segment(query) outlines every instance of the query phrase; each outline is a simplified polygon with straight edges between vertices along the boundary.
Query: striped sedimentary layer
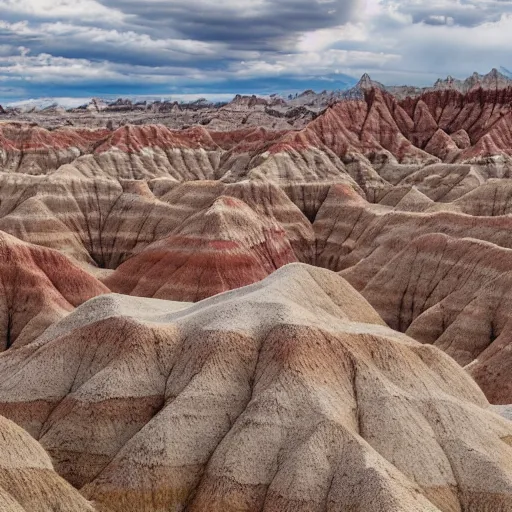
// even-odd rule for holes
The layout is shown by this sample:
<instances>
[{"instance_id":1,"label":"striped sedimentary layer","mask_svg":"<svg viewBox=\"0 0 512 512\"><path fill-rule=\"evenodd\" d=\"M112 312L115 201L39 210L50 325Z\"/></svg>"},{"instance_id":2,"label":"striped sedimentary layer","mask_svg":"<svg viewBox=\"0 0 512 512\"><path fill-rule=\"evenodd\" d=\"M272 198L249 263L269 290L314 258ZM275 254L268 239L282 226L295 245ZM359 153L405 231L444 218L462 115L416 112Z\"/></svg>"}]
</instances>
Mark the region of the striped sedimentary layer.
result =
<instances>
[{"instance_id":1,"label":"striped sedimentary layer","mask_svg":"<svg viewBox=\"0 0 512 512\"><path fill-rule=\"evenodd\" d=\"M219 132L198 126L182 130L172 130L162 125L126 125L114 130L88 130L65 127L50 131L38 126L19 123L0 123L0 168L6 171L30 174L44 174L60 168L83 176L117 179L146 179L166 177L181 181L208 179L236 180L246 177L256 170L278 180L297 183L349 180L354 179L372 201L394 185L392 176L418 180L417 172L427 165L438 164L440 172L448 174L462 164L472 165L475 175L498 177L510 174L512 140L510 135L512 87L496 90L476 89L463 94L454 90L431 91L413 99L409 98L401 101L378 88L369 88L363 98L337 102L300 130L274 131L256 127L244 127L235 131ZM468 187L474 176L466 178ZM466 171L457 169L458 176Z\"/></svg>"},{"instance_id":2,"label":"striped sedimentary layer","mask_svg":"<svg viewBox=\"0 0 512 512\"><path fill-rule=\"evenodd\" d=\"M0 510L7 512L53 512L57 510L64 510L68 512L94 512L95 508L75 489L55 472L49 456L40 445L24 430L12 422L0 416L0 450L2 455L0 462Z\"/></svg>"},{"instance_id":3,"label":"striped sedimentary layer","mask_svg":"<svg viewBox=\"0 0 512 512\"><path fill-rule=\"evenodd\" d=\"M232 197L242 201L259 215L267 217L283 229L297 257L302 260L312 260L314 250L313 243L314 237L311 225L301 212L276 185L265 180L254 180L231 184L198 181L181 184L166 180L155 180L151 183L127 181L99 180L88 180L60 175L45 177L23 178L19 176L0 176L0 193L5 199L0 206L0 229L28 242L57 249L85 265L102 268L113 269L152 243L179 231L192 215L208 210L220 196Z\"/></svg>"},{"instance_id":4,"label":"striped sedimentary layer","mask_svg":"<svg viewBox=\"0 0 512 512\"><path fill-rule=\"evenodd\" d=\"M33 124L21 123L10 123L0 122L0 169L5 172L14 172L34 175L45 174L65 164L72 162L82 155L92 153L97 143L104 139L108 134L108 130L98 130L76 129L65 127L50 131Z\"/></svg>"},{"instance_id":5,"label":"striped sedimentary layer","mask_svg":"<svg viewBox=\"0 0 512 512\"><path fill-rule=\"evenodd\" d=\"M35 125L0 122L0 413L19 425L0 417L0 511L160 512L164 510L217 511L385 511L499 512L512 510L511 424L494 414L487 403L512 404L511 314L512 264L511 89L485 90L476 87L465 93L445 89L402 100L371 87L353 100L336 103L301 129L278 131L249 126L225 133L201 126L178 131L157 125L123 126L115 130L44 129ZM287 263L298 261L331 270Z\"/></svg>"},{"instance_id":6,"label":"striped sedimentary layer","mask_svg":"<svg viewBox=\"0 0 512 512\"><path fill-rule=\"evenodd\" d=\"M182 301L196 301L229 290L247 285L261 280L282 266L297 260L283 228L274 221L258 215L242 201L229 196L221 196L205 211L201 211L190 217L175 234L157 241L119 266L104 282L112 291L132 295Z\"/></svg>"},{"instance_id":7,"label":"striped sedimentary layer","mask_svg":"<svg viewBox=\"0 0 512 512\"><path fill-rule=\"evenodd\" d=\"M450 304L458 295L449 294L438 307L433 302L436 294L420 299L421 286L415 293L414 308L425 303L410 321L403 321L407 301L390 315L388 296L400 297L410 269L406 263L417 239L443 233L456 240L469 237L510 249L510 182L505 179L482 179L480 185L467 191L453 175L436 174L437 192L420 185L433 177L424 170L419 185L399 183L382 195L378 203L369 203L355 180L332 183L327 179L305 185L256 172L249 179L177 181L169 177L143 180L88 179L78 175L67 175L63 170L46 176L3 175L0 180L0 229L24 241L58 250L115 291L137 295L194 301L262 279L286 262L301 261L339 271L370 300L392 327L405 331L419 340L438 344L465 366L476 360L487 347L507 347L506 337L493 344L504 323L487 320L495 314L484 314L482 341L468 347L465 357L459 357L455 343L442 341L456 331L444 332L453 320L433 313L441 308L458 311L459 306ZM4 348L15 343L23 325L26 333L20 339L19 344L28 342L78 304L61 299L64 304L29 318L17 295L10 292L14 285L9 284L5 296ZM492 401L507 402L510 397L501 375L508 375L509 363L501 357L499 372L490 368L477 378L477 361L471 370ZM384 285L369 283L392 262L397 269L401 263L407 266ZM107 289L94 279L88 298ZM441 249L437 258L442 262L449 256ZM473 270L475 287L483 282ZM53 304L44 293L40 302ZM479 260L482 271L487 272L484 262ZM421 274L426 272L426 266L420 263ZM6 270L6 283L13 281ZM26 259L20 258L21 269Z\"/></svg>"},{"instance_id":8,"label":"striped sedimentary layer","mask_svg":"<svg viewBox=\"0 0 512 512\"><path fill-rule=\"evenodd\" d=\"M339 272L366 297L392 328L402 331L421 342L434 344L448 353L473 376L492 402L506 405L512 401L509 379L512 371L512 362L508 356L510 345L509 299L511 260L510 232L512 227L509 209L511 182L507 180L491 180L450 203L436 203L414 188L390 193L378 204L369 204L349 188L340 186L332 187L318 212L313 226L316 234L316 264Z\"/></svg>"},{"instance_id":9,"label":"striped sedimentary layer","mask_svg":"<svg viewBox=\"0 0 512 512\"><path fill-rule=\"evenodd\" d=\"M2 331L0 342L0 352L12 347L16 348L31 342L48 327L63 318L76 307L93 297L109 291L106 287L63 255L57 251L26 243L5 233L0 232L0 324Z\"/></svg>"},{"instance_id":10,"label":"striped sedimentary layer","mask_svg":"<svg viewBox=\"0 0 512 512\"><path fill-rule=\"evenodd\" d=\"M492 413L482 392L455 362L432 345L423 345L387 327L373 309L348 283L334 273L292 263L259 283L214 297L193 305L110 294L91 300L46 331L36 342L0 357L0 411L27 429L51 454L56 468L102 511L156 511L185 507L189 510L342 510L363 508L367 511L506 511L512 506L512 452L509 444L512 428L509 422Z\"/></svg>"},{"instance_id":11,"label":"striped sedimentary layer","mask_svg":"<svg viewBox=\"0 0 512 512\"><path fill-rule=\"evenodd\" d=\"M115 130L79 130L69 126L49 131L35 125L0 123L0 208L0 230L23 241L60 252L71 259L62 265L74 269L78 265L92 276L89 297L107 290L97 280L122 293L193 301L260 280L287 262L299 261L339 271L374 305L390 325L422 341L439 345L470 370L492 401L512 401L506 382L512 370L504 354L507 346L505 270L497 272L485 259L468 255L489 254L492 261L508 261L511 224L510 88L487 90L475 88L463 94L454 90L431 91L412 99L399 100L379 89L369 89L358 99L336 103L301 129L277 131L249 126L225 133L198 126L179 131L157 125L121 127ZM41 315L27 316L26 309L40 311L30 300L12 293L16 281L8 269L4 271L6 284L3 347L27 343L81 302L65 298L49 298L47 284L26 284L24 289L41 288ZM26 283L44 283L35 279L33 263L20 256L20 272L32 276ZM491 288L503 290L501 301ZM467 322L468 311L479 321ZM475 325L468 334L464 325Z\"/></svg>"},{"instance_id":12,"label":"striped sedimentary layer","mask_svg":"<svg viewBox=\"0 0 512 512\"><path fill-rule=\"evenodd\" d=\"M509 355L512 332L511 312L509 307L512 278L512 250L479 240L467 238L458 239L441 234L420 236L410 243L372 278L362 292L392 328L403 331L422 342L434 344L446 352L467 369L493 403L509 404L512 400L512 389L508 377L512 363Z\"/></svg>"}]
</instances>

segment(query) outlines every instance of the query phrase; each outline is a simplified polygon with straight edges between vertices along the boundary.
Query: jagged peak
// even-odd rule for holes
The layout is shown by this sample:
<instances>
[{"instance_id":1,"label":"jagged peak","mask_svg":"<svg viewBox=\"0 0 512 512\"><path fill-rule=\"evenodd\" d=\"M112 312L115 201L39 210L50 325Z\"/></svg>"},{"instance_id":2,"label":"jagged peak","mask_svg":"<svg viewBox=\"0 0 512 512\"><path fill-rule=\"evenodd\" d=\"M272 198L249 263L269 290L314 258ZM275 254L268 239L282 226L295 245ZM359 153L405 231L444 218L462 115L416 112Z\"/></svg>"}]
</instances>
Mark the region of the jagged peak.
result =
<instances>
[{"instance_id":1,"label":"jagged peak","mask_svg":"<svg viewBox=\"0 0 512 512\"><path fill-rule=\"evenodd\" d=\"M302 97L314 95L317 94L311 89L307 89L309 90L306 90L301 93L300 93L298 97Z\"/></svg>"},{"instance_id":2,"label":"jagged peak","mask_svg":"<svg viewBox=\"0 0 512 512\"><path fill-rule=\"evenodd\" d=\"M373 81L368 73L364 73L361 77L356 86L356 87L365 88L372 88L376 82Z\"/></svg>"}]
</instances>

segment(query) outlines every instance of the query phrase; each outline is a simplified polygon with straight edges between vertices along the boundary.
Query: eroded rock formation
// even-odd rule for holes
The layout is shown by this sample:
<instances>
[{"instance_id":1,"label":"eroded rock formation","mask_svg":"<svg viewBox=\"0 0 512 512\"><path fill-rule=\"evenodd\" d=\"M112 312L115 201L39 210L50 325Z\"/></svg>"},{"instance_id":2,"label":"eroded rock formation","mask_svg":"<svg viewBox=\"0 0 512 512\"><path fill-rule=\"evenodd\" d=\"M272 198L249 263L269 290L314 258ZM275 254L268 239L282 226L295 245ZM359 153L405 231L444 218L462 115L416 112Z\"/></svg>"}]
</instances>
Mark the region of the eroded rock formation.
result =
<instances>
[{"instance_id":1,"label":"eroded rock formation","mask_svg":"<svg viewBox=\"0 0 512 512\"><path fill-rule=\"evenodd\" d=\"M3 337L0 342L0 351L30 343L48 327L65 316L76 307L93 297L109 291L106 287L57 251L25 243L0 231L0 323Z\"/></svg>"},{"instance_id":2,"label":"eroded rock formation","mask_svg":"<svg viewBox=\"0 0 512 512\"><path fill-rule=\"evenodd\" d=\"M423 345L388 328L366 301L340 277L330 271L294 264L282 268L260 283L220 295L194 305L108 294L88 302L45 332L36 342L0 357L0 410L32 433L49 452L59 473L80 489L86 498L113 511L154 511L185 506L190 510L287 510L342 510L363 508L368 511L508 510L512 503L512 424L492 413L482 392L453 360L432 345Z\"/></svg>"},{"instance_id":3,"label":"eroded rock formation","mask_svg":"<svg viewBox=\"0 0 512 512\"><path fill-rule=\"evenodd\" d=\"M68 512L94 512L95 508L75 489L55 472L50 458L41 446L24 430L12 422L0 416L0 450L2 454L0 464L0 510L7 512L53 512L57 510L64 510Z\"/></svg>"},{"instance_id":4,"label":"eroded rock formation","mask_svg":"<svg viewBox=\"0 0 512 512\"><path fill-rule=\"evenodd\" d=\"M16 422L19 428L0 418L0 435L22 455L16 470L0 468L0 496L8 510L39 510L156 511L168 510L213 511L330 510L480 512L512 510L512 424L493 413L487 400L503 406L496 410L510 416L512 363L511 353L512 225L512 88L496 74L464 83L449 81L404 97L365 77L344 101L330 100L327 110L310 115L319 98L309 91L297 99L292 116L279 101L238 96L232 104L217 107L210 123L194 124L210 108L202 102L188 109L176 104L154 106L169 115L190 116L192 127L177 131L161 124L111 124L108 129L46 128L9 121L0 123L0 285L0 414ZM93 104L98 117L140 107L121 101L114 105ZM37 457L25 463L20 426L42 443L26 445ZM81 495L56 475L43 448L47 450L57 472L80 491Z\"/></svg>"},{"instance_id":5,"label":"eroded rock formation","mask_svg":"<svg viewBox=\"0 0 512 512\"><path fill-rule=\"evenodd\" d=\"M229 290L259 281L285 264L296 261L296 257L283 229L274 221L260 217L243 202L232 197L221 196L205 211L201 211L190 217L174 235L159 240L128 260L106 279L105 283L112 291L132 295L182 301L196 301Z\"/></svg>"}]
</instances>

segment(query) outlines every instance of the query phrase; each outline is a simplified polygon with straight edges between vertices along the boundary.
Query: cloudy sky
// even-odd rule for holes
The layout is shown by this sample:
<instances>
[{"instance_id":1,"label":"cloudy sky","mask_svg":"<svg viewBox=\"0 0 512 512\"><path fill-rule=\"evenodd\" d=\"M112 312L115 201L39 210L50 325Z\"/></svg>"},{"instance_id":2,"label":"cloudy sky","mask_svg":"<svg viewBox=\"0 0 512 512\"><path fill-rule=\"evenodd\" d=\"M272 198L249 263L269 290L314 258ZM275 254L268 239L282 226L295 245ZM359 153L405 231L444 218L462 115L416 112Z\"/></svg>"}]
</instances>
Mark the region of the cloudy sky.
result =
<instances>
[{"instance_id":1,"label":"cloudy sky","mask_svg":"<svg viewBox=\"0 0 512 512\"><path fill-rule=\"evenodd\" d=\"M465 77L474 71L487 72L493 67L512 68L512 0L0 0L0 103L17 99L50 96L85 97L93 95L170 95L252 92L262 93L342 87L365 72L387 84L430 84L439 76Z\"/></svg>"}]
</instances>

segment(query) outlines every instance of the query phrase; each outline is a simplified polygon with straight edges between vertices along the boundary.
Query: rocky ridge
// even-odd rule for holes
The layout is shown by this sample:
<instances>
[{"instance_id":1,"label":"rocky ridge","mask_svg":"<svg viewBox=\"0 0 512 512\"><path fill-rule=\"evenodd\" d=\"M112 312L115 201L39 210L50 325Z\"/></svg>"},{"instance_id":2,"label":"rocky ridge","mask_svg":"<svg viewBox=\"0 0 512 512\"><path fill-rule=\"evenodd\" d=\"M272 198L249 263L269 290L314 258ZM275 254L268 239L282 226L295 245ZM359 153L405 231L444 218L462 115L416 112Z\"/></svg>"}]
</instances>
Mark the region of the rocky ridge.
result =
<instances>
[{"instance_id":1,"label":"rocky ridge","mask_svg":"<svg viewBox=\"0 0 512 512\"><path fill-rule=\"evenodd\" d=\"M8 119L26 122L35 122L47 128L56 128L66 124L86 128L116 128L125 124L149 124L160 123L174 129L180 129L199 124L214 130L231 130L247 126L263 126L270 129L300 129L331 105L340 101L363 99L366 91L373 89L379 89L392 95L399 101L409 98L415 98L429 92L448 90L464 93L481 88L485 90L496 90L512 87L511 77L495 69L484 75L474 73L463 81L449 76L445 79L439 79L430 87L386 86L372 79L366 72L353 87L316 92L312 90L289 96L274 94L265 97L237 94L231 101L215 102L202 99L187 102L172 100L118 98L112 101L94 97L87 103L79 107L66 107L51 99L36 100L0 109L0 115L5 115Z\"/></svg>"}]
</instances>

